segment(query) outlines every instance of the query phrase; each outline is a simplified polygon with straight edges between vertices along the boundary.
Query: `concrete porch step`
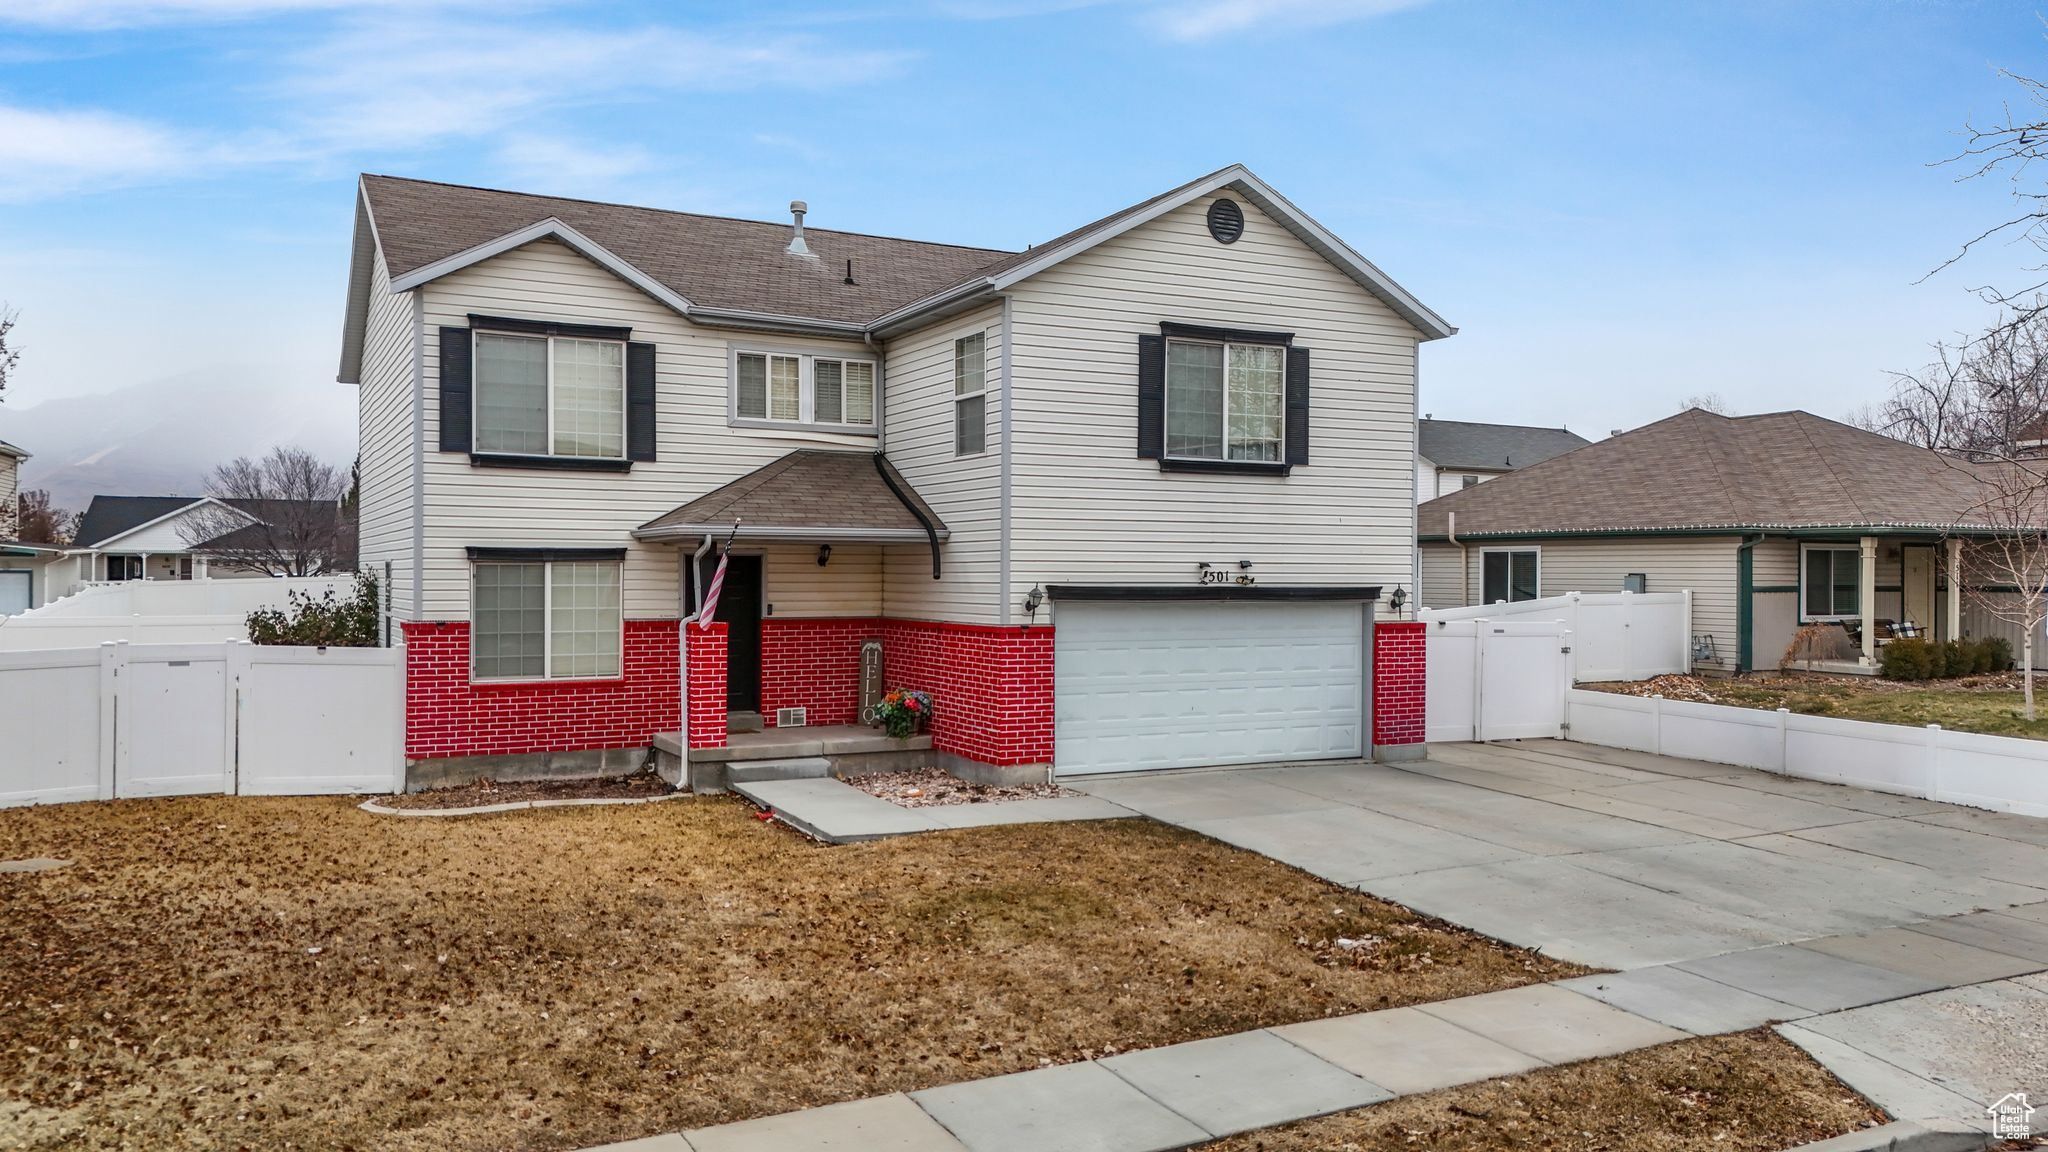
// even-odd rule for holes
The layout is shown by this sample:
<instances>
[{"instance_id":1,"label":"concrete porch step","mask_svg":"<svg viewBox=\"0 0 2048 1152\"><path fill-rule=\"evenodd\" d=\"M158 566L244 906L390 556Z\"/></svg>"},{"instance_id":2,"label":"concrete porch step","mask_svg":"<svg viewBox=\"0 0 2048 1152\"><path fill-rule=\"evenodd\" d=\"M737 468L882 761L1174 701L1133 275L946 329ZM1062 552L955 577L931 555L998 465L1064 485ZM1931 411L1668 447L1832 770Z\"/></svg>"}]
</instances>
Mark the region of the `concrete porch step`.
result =
<instances>
[{"instance_id":1,"label":"concrete porch step","mask_svg":"<svg viewBox=\"0 0 2048 1152\"><path fill-rule=\"evenodd\" d=\"M762 732L765 726L764 717L758 712L728 712L727 734L754 733Z\"/></svg>"},{"instance_id":2,"label":"concrete porch step","mask_svg":"<svg viewBox=\"0 0 2048 1152\"><path fill-rule=\"evenodd\" d=\"M931 736L893 739L874 729L851 725L834 725L730 734L724 747L685 750L681 733L659 733L653 738L657 767L665 779L700 793L724 792L735 781L814 778L927 768L936 763ZM805 763L804 769L769 768L770 775L747 776L741 765L786 764ZM813 761L826 765L822 772L809 764Z\"/></svg>"},{"instance_id":3,"label":"concrete porch step","mask_svg":"<svg viewBox=\"0 0 2048 1152\"><path fill-rule=\"evenodd\" d=\"M728 785L784 780L828 778L832 776L832 762L822 757L735 761L725 762L725 774Z\"/></svg>"}]
</instances>

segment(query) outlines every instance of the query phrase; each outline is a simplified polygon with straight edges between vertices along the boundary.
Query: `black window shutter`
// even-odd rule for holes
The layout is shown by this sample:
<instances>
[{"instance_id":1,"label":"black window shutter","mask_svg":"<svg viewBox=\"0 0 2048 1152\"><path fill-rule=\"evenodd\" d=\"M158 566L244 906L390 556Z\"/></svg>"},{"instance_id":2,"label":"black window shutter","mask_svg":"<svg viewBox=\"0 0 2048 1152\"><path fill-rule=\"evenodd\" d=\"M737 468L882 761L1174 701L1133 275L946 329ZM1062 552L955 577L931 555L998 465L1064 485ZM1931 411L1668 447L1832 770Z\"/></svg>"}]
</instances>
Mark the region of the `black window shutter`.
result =
<instances>
[{"instance_id":1,"label":"black window shutter","mask_svg":"<svg viewBox=\"0 0 2048 1152\"><path fill-rule=\"evenodd\" d=\"M1287 352L1285 387L1285 460L1288 465L1307 465L1309 458L1310 396L1310 351L1301 347L1288 347Z\"/></svg>"},{"instance_id":2,"label":"black window shutter","mask_svg":"<svg viewBox=\"0 0 2048 1152\"><path fill-rule=\"evenodd\" d=\"M1138 383L1137 455L1142 458L1163 459L1165 454L1165 339L1162 335L1144 334L1139 336Z\"/></svg>"},{"instance_id":3,"label":"black window shutter","mask_svg":"<svg viewBox=\"0 0 2048 1152\"><path fill-rule=\"evenodd\" d=\"M653 461L657 460L656 417L656 351L654 343L634 342L627 345L626 371L627 454L631 461Z\"/></svg>"},{"instance_id":4,"label":"black window shutter","mask_svg":"<svg viewBox=\"0 0 2048 1152\"><path fill-rule=\"evenodd\" d=\"M466 327L441 327L439 363L439 416L440 450L455 452L469 452L472 448L472 399L473 381L471 330Z\"/></svg>"}]
</instances>

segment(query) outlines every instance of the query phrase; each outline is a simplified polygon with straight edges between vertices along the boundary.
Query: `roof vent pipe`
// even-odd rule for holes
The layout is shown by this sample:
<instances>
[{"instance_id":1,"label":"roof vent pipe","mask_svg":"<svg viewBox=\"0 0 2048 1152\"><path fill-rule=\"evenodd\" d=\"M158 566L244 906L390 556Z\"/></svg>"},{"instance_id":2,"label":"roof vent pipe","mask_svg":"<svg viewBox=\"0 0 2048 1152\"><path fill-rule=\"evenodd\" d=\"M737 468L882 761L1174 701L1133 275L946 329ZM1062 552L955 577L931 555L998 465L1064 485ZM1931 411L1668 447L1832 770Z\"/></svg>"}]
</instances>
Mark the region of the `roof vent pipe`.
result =
<instances>
[{"instance_id":1,"label":"roof vent pipe","mask_svg":"<svg viewBox=\"0 0 2048 1152\"><path fill-rule=\"evenodd\" d=\"M803 221L807 210L807 204L800 200L790 202L790 210L794 219L793 235L787 249L790 254L804 256L812 255L805 241Z\"/></svg>"}]
</instances>

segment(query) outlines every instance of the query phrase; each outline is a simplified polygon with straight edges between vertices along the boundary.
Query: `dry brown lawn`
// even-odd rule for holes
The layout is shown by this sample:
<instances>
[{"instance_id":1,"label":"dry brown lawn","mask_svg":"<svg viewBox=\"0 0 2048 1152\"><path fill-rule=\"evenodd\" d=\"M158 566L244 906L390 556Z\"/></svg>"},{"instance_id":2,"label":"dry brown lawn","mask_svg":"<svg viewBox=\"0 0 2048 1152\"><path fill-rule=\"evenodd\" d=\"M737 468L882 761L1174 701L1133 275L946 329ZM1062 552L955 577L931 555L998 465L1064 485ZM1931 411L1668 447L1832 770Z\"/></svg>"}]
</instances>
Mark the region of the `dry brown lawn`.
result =
<instances>
[{"instance_id":1,"label":"dry brown lawn","mask_svg":"<svg viewBox=\"0 0 2048 1152\"><path fill-rule=\"evenodd\" d=\"M1599 1060L1401 1099L1364 1109L1204 1145L1202 1152L1495 1152L1536 1148L1548 1152L1775 1152L1882 1122L1885 1116L1788 1042L1766 1029L1748 1033L1684 1041Z\"/></svg>"},{"instance_id":2,"label":"dry brown lawn","mask_svg":"<svg viewBox=\"0 0 2048 1152\"><path fill-rule=\"evenodd\" d=\"M0 810L0 860L51 855L78 861L63 871L0 875L0 1147L482 1150L571 1148L1281 1023L1511 987L1579 971L1327 884L1258 856L1145 821L993 828L826 849L760 821L738 800L691 799L634 807L552 809L453 819L374 817L342 799L188 798ZM1338 937L1382 942L1346 952Z\"/></svg>"}]
</instances>

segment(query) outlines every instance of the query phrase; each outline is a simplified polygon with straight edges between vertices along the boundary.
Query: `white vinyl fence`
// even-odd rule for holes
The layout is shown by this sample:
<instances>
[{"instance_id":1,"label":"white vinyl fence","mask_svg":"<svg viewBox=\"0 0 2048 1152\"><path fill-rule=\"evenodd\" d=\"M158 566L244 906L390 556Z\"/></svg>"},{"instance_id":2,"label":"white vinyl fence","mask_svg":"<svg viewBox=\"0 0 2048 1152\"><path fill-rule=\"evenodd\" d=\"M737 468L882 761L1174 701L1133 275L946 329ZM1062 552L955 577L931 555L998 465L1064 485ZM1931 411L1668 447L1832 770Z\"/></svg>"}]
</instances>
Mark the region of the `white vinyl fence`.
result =
<instances>
[{"instance_id":1,"label":"white vinyl fence","mask_svg":"<svg viewBox=\"0 0 2048 1152\"><path fill-rule=\"evenodd\" d=\"M138 644L204 644L247 639L246 616L258 608L285 608L293 590L318 597L332 590L338 598L348 596L354 585L350 575L294 578L238 578L179 581L134 581L93 585L27 612L0 618L0 652L87 647L114 640Z\"/></svg>"},{"instance_id":2,"label":"white vinyl fence","mask_svg":"<svg viewBox=\"0 0 2048 1152\"><path fill-rule=\"evenodd\" d=\"M1425 660L1425 739L1429 741L1460 741L1552 737L1560 736L1564 719L1564 695L1571 685L1572 633L1557 621L1529 620L1438 620L1427 626Z\"/></svg>"},{"instance_id":3,"label":"white vinyl fence","mask_svg":"<svg viewBox=\"0 0 2048 1152\"><path fill-rule=\"evenodd\" d=\"M385 793L403 790L403 649L267 647L240 642L152 645L112 642L93 647L0 653L0 806L128 797L216 793L265 794Z\"/></svg>"},{"instance_id":4,"label":"white vinyl fence","mask_svg":"<svg viewBox=\"0 0 2048 1152\"><path fill-rule=\"evenodd\" d=\"M1935 724L1920 728L1637 696L1573 689L1567 692L1568 737L1576 741L1765 770L1791 776L2037 817L2048 817L2048 742L1947 731Z\"/></svg>"},{"instance_id":5,"label":"white vinyl fence","mask_svg":"<svg viewBox=\"0 0 2048 1152\"><path fill-rule=\"evenodd\" d=\"M1643 680L1659 675L1690 672L1692 661L1692 593L1686 590L1666 593L1572 593L1533 600L1447 609L1423 609L1417 617L1424 622L1493 621L1556 621L1572 634L1574 682Z\"/></svg>"}]
</instances>

